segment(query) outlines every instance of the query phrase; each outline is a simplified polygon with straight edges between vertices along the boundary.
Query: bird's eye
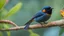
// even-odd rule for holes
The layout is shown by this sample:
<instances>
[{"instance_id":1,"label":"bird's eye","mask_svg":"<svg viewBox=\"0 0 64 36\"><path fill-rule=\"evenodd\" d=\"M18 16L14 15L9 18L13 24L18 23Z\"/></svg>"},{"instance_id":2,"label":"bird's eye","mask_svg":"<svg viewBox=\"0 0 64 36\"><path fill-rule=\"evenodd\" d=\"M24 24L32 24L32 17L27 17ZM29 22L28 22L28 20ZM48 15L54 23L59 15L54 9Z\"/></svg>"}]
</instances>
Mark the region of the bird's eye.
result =
<instances>
[{"instance_id":1,"label":"bird's eye","mask_svg":"<svg viewBox=\"0 0 64 36\"><path fill-rule=\"evenodd\" d=\"M45 8L44 10L43 8L42 12L46 12Z\"/></svg>"}]
</instances>

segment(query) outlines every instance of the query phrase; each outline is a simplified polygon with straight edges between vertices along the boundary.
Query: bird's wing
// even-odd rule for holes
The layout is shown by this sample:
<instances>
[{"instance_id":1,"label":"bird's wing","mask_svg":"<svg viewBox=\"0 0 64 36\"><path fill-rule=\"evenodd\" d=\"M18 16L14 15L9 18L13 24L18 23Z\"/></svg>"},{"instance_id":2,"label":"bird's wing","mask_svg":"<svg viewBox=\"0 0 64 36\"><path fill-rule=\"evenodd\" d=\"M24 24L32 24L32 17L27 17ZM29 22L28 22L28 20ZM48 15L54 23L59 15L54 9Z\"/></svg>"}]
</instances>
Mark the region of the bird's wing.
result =
<instances>
[{"instance_id":1,"label":"bird's wing","mask_svg":"<svg viewBox=\"0 0 64 36\"><path fill-rule=\"evenodd\" d=\"M34 14L34 18L37 18L44 15L45 13L40 12L35 15Z\"/></svg>"},{"instance_id":2,"label":"bird's wing","mask_svg":"<svg viewBox=\"0 0 64 36\"><path fill-rule=\"evenodd\" d=\"M45 15L40 12L39 12L33 16L33 17L24 25L29 24L33 21L35 20L33 19L39 17L43 15Z\"/></svg>"}]
</instances>

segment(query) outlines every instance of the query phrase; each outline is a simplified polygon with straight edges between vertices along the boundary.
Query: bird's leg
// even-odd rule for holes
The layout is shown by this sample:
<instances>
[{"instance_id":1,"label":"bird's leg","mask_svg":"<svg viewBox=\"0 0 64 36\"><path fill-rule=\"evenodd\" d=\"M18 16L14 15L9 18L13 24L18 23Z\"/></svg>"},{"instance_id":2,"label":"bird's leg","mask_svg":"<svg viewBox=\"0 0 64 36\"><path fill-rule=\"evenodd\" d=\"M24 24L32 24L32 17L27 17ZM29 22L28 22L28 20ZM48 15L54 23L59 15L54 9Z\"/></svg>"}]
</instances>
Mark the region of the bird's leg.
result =
<instances>
[{"instance_id":1,"label":"bird's leg","mask_svg":"<svg viewBox=\"0 0 64 36\"><path fill-rule=\"evenodd\" d=\"M38 22L42 25L44 23Z\"/></svg>"},{"instance_id":2,"label":"bird's leg","mask_svg":"<svg viewBox=\"0 0 64 36\"><path fill-rule=\"evenodd\" d=\"M38 22L42 25L40 26L43 27L43 23L42 22Z\"/></svg>"},{"instance_id":3,"label":"bird's leg","mask_svg":"<svg viewBox=\"0 0 64 36\"><path fill-rule=\"evenodd\" d=\"M49 23L47 22L42 22L44 23L40 22L38 22L42 25L45 24Z\"/></svg>"},{"instance_id":4,"label":"bird's leg","mask_svg":"<svg viewBox=\"0 0 64 36\"><path fill-rule=\"evenodd\" d=\"M47 24L49 22L44 22L42 23Z\"/></svg>"}]
</instances>

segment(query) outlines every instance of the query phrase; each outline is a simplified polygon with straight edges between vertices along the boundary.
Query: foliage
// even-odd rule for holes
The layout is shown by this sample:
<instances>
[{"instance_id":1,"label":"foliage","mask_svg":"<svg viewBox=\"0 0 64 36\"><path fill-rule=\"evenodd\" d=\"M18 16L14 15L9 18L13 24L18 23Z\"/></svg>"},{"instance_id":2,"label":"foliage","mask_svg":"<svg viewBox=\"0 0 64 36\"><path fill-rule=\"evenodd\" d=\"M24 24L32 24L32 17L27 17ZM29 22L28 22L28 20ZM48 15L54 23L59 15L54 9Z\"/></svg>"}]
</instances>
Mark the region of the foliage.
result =
<instances>
[{"instance_id":1,"label":"foliage","mask_svg":"<svg viewBox=\"0 0 64 36\"><path fill-rule=\"evenodd\" d=\"M6 18L14 14L19 10L20 10L21 6L22 8L22 3L20 2L17 4L9 10L9 12L3 17Z\"/></svg>"},{"instance_id":2,"label":"foliage","mask_svg":"<svg viewBox=\"0 0 64 36\"><path fill-rule=\"evenodd\" d=\"M8 13L4 16L1 15L5 15L3 13L6 13L3 6L5 5L6 1L7 0L0 0L0 20L2 20L16 13L17 11L18 13L18 9L19 11L22 6L22 3L20 2L10 9ZM0 29L2 29L4 27L5 28L9 28L9 26L4 23L4 25L0 25ZM10 36L10 31L7 31L7 35ZM0 31L0 36L3 36L1 32ZM1 11L1 9L2 9L2 10ZM7 11L7 10L6 9L6 11ZM4 11L5 12L3 12L3 11Z\"/></svg>"},{"instance_id":3,"label":"foliage","mask_svg":"<svg viewBox=\"0 0 64 36\"><path fill-rule=\"evenodd\" d=\"M0 11L2 9L6 2L6 0L0 0Z\"/></svg>"},{"instance_id":4,"label":"foliage","mask_svg":"<svg viewBox=\"0 0 64 36\"><path fill-rule=\"evenodd\" d=\"M31 30L27 30L30 32L30 36L41 36L35 33Z\"/></svg>"}]
</instances>

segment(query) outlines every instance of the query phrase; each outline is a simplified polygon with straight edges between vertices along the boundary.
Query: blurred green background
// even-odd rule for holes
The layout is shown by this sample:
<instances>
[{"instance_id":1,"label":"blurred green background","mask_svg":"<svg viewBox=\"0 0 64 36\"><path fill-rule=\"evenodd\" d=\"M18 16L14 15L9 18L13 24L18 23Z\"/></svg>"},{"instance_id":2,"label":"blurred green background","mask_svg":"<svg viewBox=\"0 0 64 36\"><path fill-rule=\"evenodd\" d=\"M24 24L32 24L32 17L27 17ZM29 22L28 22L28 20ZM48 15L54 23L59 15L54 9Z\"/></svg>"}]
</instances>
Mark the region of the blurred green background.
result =
<instances>
[{"instance_id":1,"label":"blurred green background","mask_svg":"<svg viewBox=\"0 0 64 36\"><path fill-rule=\"evenodd\" d=\"M46 6L50 6L54 8L53 11L53 12L50 19L49 18L48 22L52 21L59 20L62 18L60 14L60 11L63 7L64 9L64 0L9 0L9 2L4 6L6 7L4 7L6 11L8 11L14 6L18 3L21 2L22 4L22 6L20 10L18 11L16 11L18 12L13 15L7 18L8 19L14 22L18 25L21 26L25 24L29 19L30 21L30 17L31 19L33 15L37 13L41 8L42 10L42 7ZM57 27L43 28L37 29L33 29L25 31L25 30L11 31L11 36L59 36L60 30L62 34L60 35L63 36L64 36L62 29L63 31L63 29L57 26ZM32 24L38 23L34 21ZM5 32L4 33L4 34L2 35L7 36ZM5 10L4 13L6 13Z\"/></svg>"}]
</instances>

